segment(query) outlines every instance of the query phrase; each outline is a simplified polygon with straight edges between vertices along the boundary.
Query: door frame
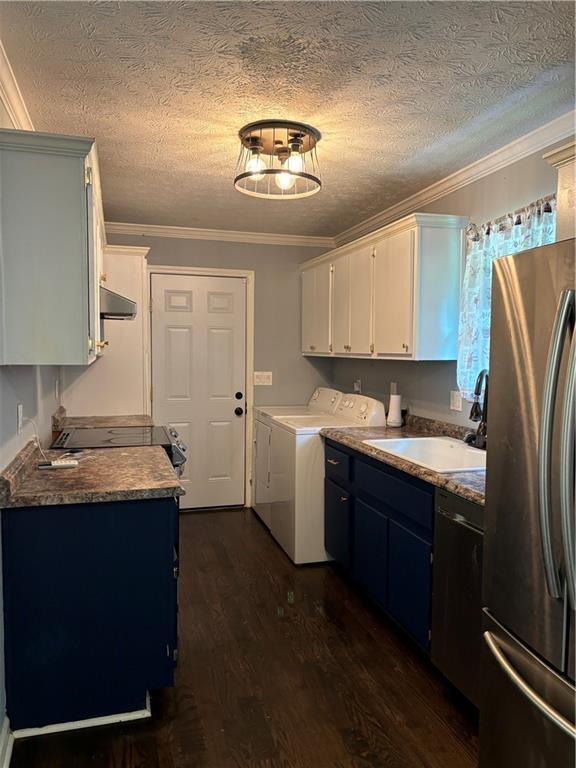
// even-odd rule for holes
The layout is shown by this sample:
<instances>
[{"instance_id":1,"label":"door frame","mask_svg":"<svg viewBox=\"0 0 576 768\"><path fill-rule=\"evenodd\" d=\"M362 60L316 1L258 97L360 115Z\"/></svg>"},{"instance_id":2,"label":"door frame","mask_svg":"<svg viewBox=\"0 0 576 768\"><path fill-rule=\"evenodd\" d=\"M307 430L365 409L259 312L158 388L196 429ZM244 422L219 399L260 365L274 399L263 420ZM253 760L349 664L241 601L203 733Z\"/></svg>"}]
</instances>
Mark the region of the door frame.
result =
<instances>
[{"instance_id":1,"label":"door frame","mask_svg":"<svg viewBox=\"0 0 576 768\"><path fill-rule=\"evenodd\" d=\"M255 272L251 270L211 268L202 267L160 266L149 264L147 269L148 273L148 306L149 312L148 355L151 385L153 381L152 339L152 278L154 274L171 274L175 276L221 277L244 278L246 287L246 346L245 387L246 417L245 440L245 484L244 503L246 507L251 507L252 499L252 479L253 473L252 460L253 427L254 361L254 294ZM153 389L150 385L150 408L152 413L153 399Z\"/></svg>"}]
</instances>

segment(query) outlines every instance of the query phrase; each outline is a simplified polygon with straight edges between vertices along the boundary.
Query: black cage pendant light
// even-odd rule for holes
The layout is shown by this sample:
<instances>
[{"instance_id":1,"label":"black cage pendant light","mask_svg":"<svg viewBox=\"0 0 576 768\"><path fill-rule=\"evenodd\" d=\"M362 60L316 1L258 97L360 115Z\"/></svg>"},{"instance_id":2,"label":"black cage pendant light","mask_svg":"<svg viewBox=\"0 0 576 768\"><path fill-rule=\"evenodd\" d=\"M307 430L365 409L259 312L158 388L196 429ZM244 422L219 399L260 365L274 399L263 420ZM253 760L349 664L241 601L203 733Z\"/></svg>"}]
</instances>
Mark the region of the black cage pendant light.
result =
<instances>
[{"instance_id":1,"label":"black cage pendant light","mask_svg":"<svg viewBox=\"0 0 576 768\"><path fill-rule=\"evenodd\" d=\"M316 147L321 135L317 129L303 123L283 120L262 120L245 125L239 132L241 145L234 182L235 188L244 194L269 199L296 199L310 196L318 192L322 185Z\"/></svg>"}]
</instances>

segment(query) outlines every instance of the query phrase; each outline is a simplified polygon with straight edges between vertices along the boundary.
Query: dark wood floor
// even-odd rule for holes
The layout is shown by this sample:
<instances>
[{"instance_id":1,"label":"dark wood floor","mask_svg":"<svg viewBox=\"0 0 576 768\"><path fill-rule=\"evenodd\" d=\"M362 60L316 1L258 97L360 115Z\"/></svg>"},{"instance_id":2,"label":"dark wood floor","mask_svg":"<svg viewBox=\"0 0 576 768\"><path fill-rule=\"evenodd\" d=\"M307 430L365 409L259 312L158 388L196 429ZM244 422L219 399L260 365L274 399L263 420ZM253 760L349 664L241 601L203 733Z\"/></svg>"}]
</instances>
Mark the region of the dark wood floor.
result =
<instances>
[{"instance_id":1,"label":"dark wood floor","mask_svg":"<svg viewBox=\"0 0 576 768\"><path fill-rule=\"evenodd\" d=\"M294 567L250 510L237 510L183 515L181 521L180 650L176 688L153 695L153 718L142 722L17 741L11 768L313 768L472 768L476 766L477 724L473 713L410 642L338 576L331 566Z\"/></svg>"}]
</instances>

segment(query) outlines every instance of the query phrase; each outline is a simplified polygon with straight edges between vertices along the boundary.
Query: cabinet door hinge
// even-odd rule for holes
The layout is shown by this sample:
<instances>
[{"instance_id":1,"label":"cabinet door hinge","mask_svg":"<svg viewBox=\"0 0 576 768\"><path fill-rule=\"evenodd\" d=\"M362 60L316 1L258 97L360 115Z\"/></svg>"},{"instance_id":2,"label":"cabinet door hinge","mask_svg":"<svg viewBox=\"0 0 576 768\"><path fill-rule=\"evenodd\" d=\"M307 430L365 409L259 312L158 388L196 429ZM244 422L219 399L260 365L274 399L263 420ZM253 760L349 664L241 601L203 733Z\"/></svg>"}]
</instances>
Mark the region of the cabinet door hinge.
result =
<instances>
[{"instance_id":1,"label":"cabinet door hinge","mask_svg":"<svg viewBox=\"0 0 576 768\"><path fill-rule=\"evenodd\" d=\"M178 579L179 575L179 568L178 566L174 566L173 569L173 577L176 579Z\"/></svg>"},{"instance_id":2,"label":"cabinet door hinge","mask_svg":"<svg viewBox=\"0 0 576 768\"><path fill-rule=\"evenodd\" d=\"M150 388L150 400L152 404L153 402L153 386L151 383Z\"/></svg>"},{"instance_id":3,"label":"cabinet door hinge","mask_svg":"<svg viewBox=\"0 0 576 768\"><path fill-rule=\"evenodd\" d=\"M432 632L430 628L428 631L428 641L431 642Z\"/></svg>"},{"instance_id":4,"label":"cabinet door hinge","mask_svg":"<svg viewBox=\"0 0 576 768\"><path fill-rule=\"evenodd\" d=\"M375 349L373 342L371 345L370 343L370 351L373 355L374 352L374 348Z\"/></svg>"},{"instance_id":5,"label":"cabinet door hinge","mask_svg":"<svg viewBox=\"0 0 576 768\"><path fill-rule=\"evenodd\" d=\"M86 168L85 166L85 173L84 178L85 182L85 186L89 186L92 185L93 179L93 172L91 167L87 166Z\"/></svg>"},{"instance_id":6,"label":"cabinet door hinge","mask_svg":"<svg viewBox=\"0 0 576 768\"><path fill-rule=\"evenodd\" d=\"M178 659L178 650L179 649L175 648L172 653L172 657L175 664L176 663Z\"/></svg>"},{"instance_id":7,"label":"cabinet door hinge","mask_svg":"<svg viewBox=\"0 0 576 768\"><path fill-rule=\"evenodd\" d=\"M329 344L329 352L332 352L333 350L333 345L331 344Z\"/></svg>"}]
</instances>

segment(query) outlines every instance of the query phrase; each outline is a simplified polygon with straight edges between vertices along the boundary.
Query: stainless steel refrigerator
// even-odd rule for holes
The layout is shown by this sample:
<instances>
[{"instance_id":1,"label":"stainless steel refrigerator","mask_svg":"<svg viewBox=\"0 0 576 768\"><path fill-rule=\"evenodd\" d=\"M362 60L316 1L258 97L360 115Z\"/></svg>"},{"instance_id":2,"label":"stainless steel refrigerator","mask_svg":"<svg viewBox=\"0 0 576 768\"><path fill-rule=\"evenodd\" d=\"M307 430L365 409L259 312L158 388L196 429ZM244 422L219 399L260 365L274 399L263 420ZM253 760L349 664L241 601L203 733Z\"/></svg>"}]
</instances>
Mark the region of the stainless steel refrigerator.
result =
<instances>
[{"instance_id":1,"label":"stainless steel refrigerator","mask_svg":"<svg viewBox=\"0 0 576 768\"><path fill-rule=\"evenodd\" d=\"M575 596L574 561L574 473L576 346L574 329L575 275L575 240L568 240L495 260L493 274L487 464L483 580L484 617L481 680L480 737L480 768L575 768L574 689Z\"/></svg>"}]
</instances>

